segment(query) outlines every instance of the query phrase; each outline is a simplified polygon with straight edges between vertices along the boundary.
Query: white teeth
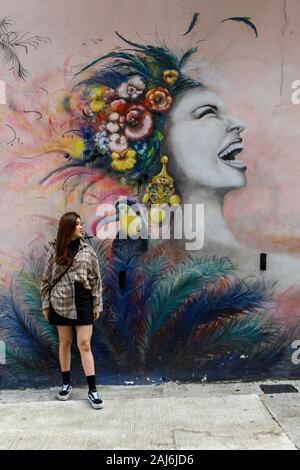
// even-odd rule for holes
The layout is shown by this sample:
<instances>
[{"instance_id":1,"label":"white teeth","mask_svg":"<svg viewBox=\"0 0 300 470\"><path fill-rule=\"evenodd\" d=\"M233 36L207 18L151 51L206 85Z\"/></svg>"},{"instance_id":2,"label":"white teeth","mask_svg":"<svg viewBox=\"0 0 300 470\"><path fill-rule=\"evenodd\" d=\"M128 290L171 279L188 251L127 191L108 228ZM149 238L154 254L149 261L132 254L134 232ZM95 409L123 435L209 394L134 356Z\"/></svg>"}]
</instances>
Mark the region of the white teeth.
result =
<instances>
[{"instance_id":1,"label":"white teeth","mask_svg":"<svg viewBox=\"0 0 300 470\"><path fill-rule=\"evenodd\" d=\"M223 158L224 157L230 153L234 150L240 149L243 150L243 145L240 143L235 143L228 146L228 147L219 154L219 158Z\"/></svg>"}]
</instances>

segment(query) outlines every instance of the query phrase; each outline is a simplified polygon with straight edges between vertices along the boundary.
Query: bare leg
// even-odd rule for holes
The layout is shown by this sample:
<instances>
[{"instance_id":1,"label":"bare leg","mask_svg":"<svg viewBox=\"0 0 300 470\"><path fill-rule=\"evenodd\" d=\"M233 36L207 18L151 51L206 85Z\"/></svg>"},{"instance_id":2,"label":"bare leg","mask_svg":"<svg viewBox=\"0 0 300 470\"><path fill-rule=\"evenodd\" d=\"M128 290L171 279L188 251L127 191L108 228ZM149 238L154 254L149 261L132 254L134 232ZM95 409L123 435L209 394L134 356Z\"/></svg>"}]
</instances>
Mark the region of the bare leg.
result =
<instances>
[{"instance_id":1,"label":"bare leg","mask_svg":"<svg viewBox=\"0 0 300 470\"><path fill-rule=\"evenodd\" d=\"M94 358L91 349L91 340L93 329L93 325L84 325L82 326L76 326L77 336L77 341L78 347L80 351L82 364L86 376L95 375Z\"/></svg>"},{"instance_id":2,"label":"bare leg","mask_svg":"<svg viewBox=\"0 0 300 470\"><path fill-rule=\"evenodd\" d=\"M59 335L59 359L62 372L69 371L71 367L71 355L72 333L72 327L70 326L57 326L58 331Z\"/></svg>"}]
</instances>

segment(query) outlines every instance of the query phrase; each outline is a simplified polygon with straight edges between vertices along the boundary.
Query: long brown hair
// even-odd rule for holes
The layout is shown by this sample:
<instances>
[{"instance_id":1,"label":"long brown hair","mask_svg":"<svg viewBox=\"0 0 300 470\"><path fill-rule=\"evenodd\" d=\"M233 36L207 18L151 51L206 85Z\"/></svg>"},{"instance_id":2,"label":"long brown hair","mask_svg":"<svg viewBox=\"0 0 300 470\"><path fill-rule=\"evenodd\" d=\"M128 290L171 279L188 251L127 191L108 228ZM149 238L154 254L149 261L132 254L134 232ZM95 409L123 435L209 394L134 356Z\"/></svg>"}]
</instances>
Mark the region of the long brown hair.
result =
<instances>
[{"instance_id":1,"label":"long brown hair","mask_svg":"<svg viewBox=\"0 0 300 470\"><path fill-rule=\"evenodd\" d=\"M74 231L76 228L76 223L78 218L81 219L80 215L73 211L71 212L66 212L61 218L59 222L56 243L56 255L55 260L57 264L69 264L71 261L71 254L69 250L68 244Z\"/></svg>"}]
</instances>

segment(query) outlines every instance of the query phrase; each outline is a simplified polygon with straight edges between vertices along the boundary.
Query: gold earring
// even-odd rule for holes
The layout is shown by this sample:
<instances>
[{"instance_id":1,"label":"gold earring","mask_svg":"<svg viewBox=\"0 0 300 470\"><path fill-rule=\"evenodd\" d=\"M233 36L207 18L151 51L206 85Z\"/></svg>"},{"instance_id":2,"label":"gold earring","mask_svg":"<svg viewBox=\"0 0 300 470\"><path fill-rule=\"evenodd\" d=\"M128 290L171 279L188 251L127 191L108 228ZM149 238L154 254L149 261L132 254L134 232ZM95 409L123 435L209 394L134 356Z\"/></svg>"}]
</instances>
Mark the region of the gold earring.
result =
<instances>
[{"instance_id":1,"label":"gold earring","mask_svg":"<svg viewBox=\"0 0 300 470\"><path fill-rule=\"evenodd\" d=\"M143 203L148 204L150 203L150 215L151 221L159 224L163 222L165 218L165 213L164 206L168 205L169 206L178 205L181 203L181 199L179 195L175 193L174 182L173 178L169 175L167 170L168 156L162 156L160 160L162 164L162 168L159 174L153 177L146 189L146 192L143 197ZM151 208L152 203L157 207Z\"/></svg>"}]
</instances>

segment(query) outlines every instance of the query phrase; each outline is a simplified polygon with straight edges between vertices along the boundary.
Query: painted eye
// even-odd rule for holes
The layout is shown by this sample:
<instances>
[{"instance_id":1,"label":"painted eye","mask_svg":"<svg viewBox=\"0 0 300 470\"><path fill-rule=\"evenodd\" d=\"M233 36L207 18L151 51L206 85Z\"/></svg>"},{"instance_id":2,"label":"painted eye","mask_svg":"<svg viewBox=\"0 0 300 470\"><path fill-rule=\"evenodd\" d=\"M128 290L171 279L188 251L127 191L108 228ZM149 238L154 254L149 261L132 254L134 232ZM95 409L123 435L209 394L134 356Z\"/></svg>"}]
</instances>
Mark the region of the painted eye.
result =
<instances>
[{"instance_id":1,"label":"painted eye","mask_svg":"<svg viewBox=\"0 0 300 470\"><path fill-rule=\"evenodd\" d=\"M212 108L207 108L207 109L201 112L199 112L199 111L195 113L195 117L196 119L200 119L209 114L216 115L216 110Z\"/></svg>"}]
</instances>

